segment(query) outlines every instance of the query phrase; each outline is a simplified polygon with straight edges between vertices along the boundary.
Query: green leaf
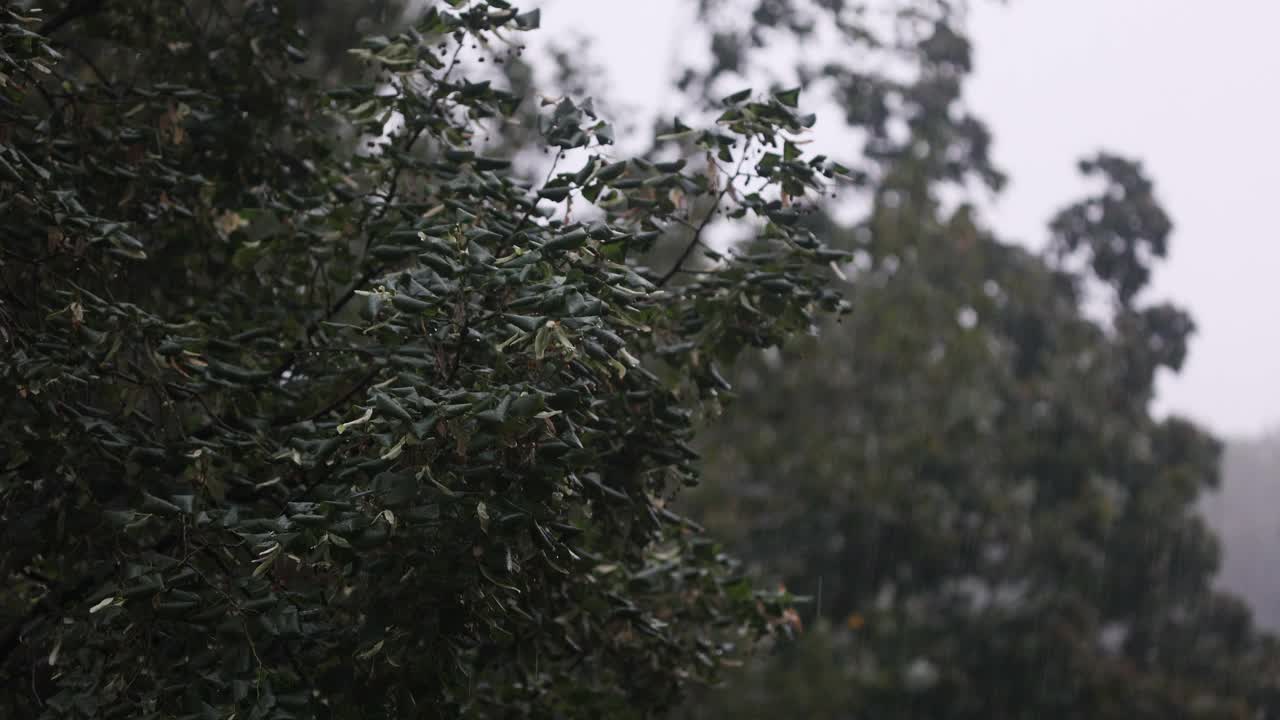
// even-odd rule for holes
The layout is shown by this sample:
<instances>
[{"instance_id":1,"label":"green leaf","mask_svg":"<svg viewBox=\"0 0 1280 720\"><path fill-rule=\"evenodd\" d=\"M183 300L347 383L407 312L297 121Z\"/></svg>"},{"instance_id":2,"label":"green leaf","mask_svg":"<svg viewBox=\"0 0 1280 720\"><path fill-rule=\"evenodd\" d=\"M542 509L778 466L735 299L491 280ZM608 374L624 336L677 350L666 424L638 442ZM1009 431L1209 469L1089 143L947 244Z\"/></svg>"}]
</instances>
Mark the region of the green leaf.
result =
<instances>
[{"instance_id":1,"label":"green leaf","mask_svg":"<svg viewBox=\"0 0 1280 720\"><path fill-rule=\"evenodd\" d=\"M398 309L405 312L418 313L430 309L433 304L405 295L398 295L393 296L391 301L392 305Z\"/></svg>"},{"instance_id":2,"label":"green leaf","mask_svg":"<svg viewBox=\"0 0 1280 720\"><path fill-rule=\"evenodd\" d=\"M411 473L403 472L384 472L379 474L374 478L373 485L374 490L380 500L385 506L396 508L405 506L416 497L419 489L419 484L417 480Z\"/></svg>"},{"instance_id":3,"label":"green leaf","mask_svg":"<svg viewBox=\"0 0 1280 720\"><path fill-rule=\"evenodd\" d=\"M619 177L626 172L628 165L628 161L621 161L605 165L596 172L596 178L600 181L606 183Z\"/></svg>"},{"instance_id":4,"label":"green leaf","mask_svg":"<svg viewBox=\"0 0 1280 720\"><path fill-rule=\"evenodd\" d=\"M798 87L776 93L774 96L781 104L791 108L796 108L798 105L801 88Z\"/></svg>"},{"instance_id":5,"label":"green leaf","mask_svg":"<svg viewBox=\"0 0 1280 720\"><path fill-rule=\"evenodd\" d=\"M542 360L544 357L553 337L553 328L555 324L552 322L547 322L538 328L535 336L534 345L534 354L536 359Z\"/></svg>"},{"instance_id":6,"label":"green leaf","mask_svg":"<svg viewBox=\"0 0 1280 720\"><path fill-rule=\"evenodd\" d=\"M375 406L378 410L405 423L411 423L413 419L412 415L393 399L384 393L376 393L374 396Z\"/></svg>"},{"instance_id":7,"label":"green leaf","mask_svg":"<svg viewBox=\"0 0 1280 720\"><path fill-rule=\"evenodd\" d=\"M157 497L149 493L143 492L143 500L140 507L144 512L168 516L174 516L182 514L182 509L177 505L168 501Z\"/></svg>"},{"instance_id":8,"label":"green leaf","mask_svg":"<svg viewBox=\"0 0 1280 720\"><path fill-rule=\"evenodd\" d=\"M373 408L368 408L360 417L355 420L350 421L339 424L336 429L337 434L341 434L351 427L367 423L373 416Z\"/></svg>"},{"instance_id":9,"label":"green leaf","mask_svg":"<svg viewBox=\"0 0 1280 720\"><path fill-rule=\"evenodd\" d=\"M565 199L572 193L573 188L566 186L558 186L556 187L544 187L538 192L541 198L557 202Z\"/></svg>"}]
</instances>

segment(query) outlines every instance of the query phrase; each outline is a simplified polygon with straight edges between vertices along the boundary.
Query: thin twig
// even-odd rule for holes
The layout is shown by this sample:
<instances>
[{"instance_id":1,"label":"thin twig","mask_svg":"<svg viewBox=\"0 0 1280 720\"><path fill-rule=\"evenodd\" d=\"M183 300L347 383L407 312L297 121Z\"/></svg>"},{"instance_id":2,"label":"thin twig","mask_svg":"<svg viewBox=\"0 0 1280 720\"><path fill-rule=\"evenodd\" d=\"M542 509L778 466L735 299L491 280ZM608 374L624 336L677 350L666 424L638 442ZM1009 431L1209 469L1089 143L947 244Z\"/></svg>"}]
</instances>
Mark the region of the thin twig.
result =
<instances>
[{"instance_id":1,"label":"thin twig","mask_svg":"<svg viewBox=\"0 0 1280 720\"><path fill-rule=\"evenodd\" d=\"M517 224L511 234L514 235L520 231L536 209L537 205L537 199L535 198L528 209ZM563 148L559 148L557 153L542 183L543 187L550 180L555 171L559 161L563 156L564 152Z\"/></svg>"},{"instance_id":2,"label":"thin twig","mask_svg":"<svg viewBox=\"0 0 1280 720\"><path fill-rule=\"evenodd\" d=\"M724 197L738 177L743 164L749 154L750 142L744 148L733 175L726 181L724 186L716 196L714 202L694 231L692 237L674 264L656 283L656 287L662 287L681 271L684 263L689 257L695 247L701 243L701 235L714 217L719 206Z\"/></svg>"},{"instance_id":3,"label":"thin twig","mask_svg":"<svg viewBox=\"0 0 1280 720\"><path fill-rule=\"evenodd\" d=\"M72 45L64 45L79 57L85 64L98 78L103 87L114 92L114 88L112 84L105 74L94 61L89 54L83 51L79 47Z\"/></svg>"},{"instance_id":4,"label":"thin twig","mask_svg":"<svg viewBox=\"0 0 1280 720\"><path fill-rule=\"evenodd\" d=\"M307 420L313 421L323 416L336 409L348 401L369 384L381 372L381 368L376 368L358 382L347 392L340 397L314 413L307 418Z\"/></svg>"},{"instance_id":5,"label":"thin twig","mask_svg":"<svg viewBox=\"0 0 1280 720\"><path fill-rule=\"evenodd\" d=\"M462 320L456 345L452 364L446 382L446 386L452 385L459 371L467 337L470 331L469 290L465 281L461 292L462 314Z\"/></svg>"}]
</instances>

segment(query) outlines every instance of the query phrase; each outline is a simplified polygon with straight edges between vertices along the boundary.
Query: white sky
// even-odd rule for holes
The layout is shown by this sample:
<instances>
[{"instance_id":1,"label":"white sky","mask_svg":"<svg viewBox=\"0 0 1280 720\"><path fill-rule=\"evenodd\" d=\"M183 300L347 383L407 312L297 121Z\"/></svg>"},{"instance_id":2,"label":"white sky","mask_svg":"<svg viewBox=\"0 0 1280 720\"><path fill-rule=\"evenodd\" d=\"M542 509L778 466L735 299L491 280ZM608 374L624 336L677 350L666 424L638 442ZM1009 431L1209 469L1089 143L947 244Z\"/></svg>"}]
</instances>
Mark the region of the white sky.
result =
<instances>
[{"instance_id":1,"label":"white sky","mask_svg":"<svg viewBox=\"0 0 1280 720\"><path fill-rule=\"evenodd\" d=\"M1074 160L1100 147L1143 159L1177 225L1170 260L1156 272L1152 298L1169 298L1189 308L1200 326L1184 373L1161 382L1159 408L1188 415L1229 436L1255 433L1280 423L1280 316L1271 283L1280 284L1280 245L1268 211L1272 202L1280 206L1280 43L1273 38L1280 21L1280 0L1014 0L1007 4L976 0L972 28L978 67L969 91L970 104L992 127L996 160L1012 176L1010 185L989 215L1001 235L1040 245L1051 212L1081 193ZM597 60L607 68L609 92L629 105L647 109L662 105L673 57L682 51L680 30L687 3L680 0L544 0L544 38L575 31L592 37Z\"/></svg>"},{"instance_id":2,"label":"white sky","mask_svg":"<svg viewBox=\"0 0 1280 720\"><path fill-rule=\"evenodd\" d=\"M1280 200L1280 98L1280 45L1273 34L1280 25L1280 1L1260 0L1017 0L1005 6L981 4L973 20L978 69L971 91L972 104L992 123L997 158L1013 178L993 219L1005 235L1039 241L1044 218L1078 187L1073 176L1072 157L1102 146L1143 158L1176 224L1170 259L1155 275L1155 293L1189 307L1200 328L1181 377L1166 378L1160 389L1160 407L1192 416L1229 435L1255 433L1280 421L1280 327L1277 294L1280 284L1280 240L1270 212Z\"/></svg>"}]
</instances>

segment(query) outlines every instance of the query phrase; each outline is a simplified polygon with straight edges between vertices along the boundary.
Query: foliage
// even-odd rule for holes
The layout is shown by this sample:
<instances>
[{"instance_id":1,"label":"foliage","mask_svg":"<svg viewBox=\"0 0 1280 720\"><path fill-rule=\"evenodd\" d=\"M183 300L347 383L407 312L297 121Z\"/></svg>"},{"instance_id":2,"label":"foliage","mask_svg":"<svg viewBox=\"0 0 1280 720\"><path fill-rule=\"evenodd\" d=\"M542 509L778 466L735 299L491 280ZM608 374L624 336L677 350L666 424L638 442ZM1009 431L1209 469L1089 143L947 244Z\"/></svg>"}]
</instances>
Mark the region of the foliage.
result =
<instances>
[{"instance_id":1,"label":"foliage","mask_svg":"<svg viewBox=\"0 0 1280 720\"><path fill-rule=\"evenodd\" d=\"M1003 242L984 228L972 207L955 201L975 177L996 190L1002 180L986 158L985 129L962 109L962 82L971 65L962 14L941 14L913 47L920 68L901 83L847 66L823 70L839 87L863 88L839 99L852 126L867 133L860 158L841 161L867 174L875 197L866 215L850 225L818 219L818 233L855 256L847 272L852 313L772 355L756 354L735 372L733 411L705 441L706 481L688 500L691 511L764 574L811 598L803 640L785 645L685 711L686 717L929 718L1236 718L1277 716L1280 646L1255 630L1244 603L1212 589L1218 543L1195 508L1200 495L1218 484L1219 444L1183 418L1156 418L1150 408L1156 376L1180 368L1194 324L1181 309L1142 298L1154 262L1165 255L1172 226L1140 164L1105 152L1080 164L1100 189L1052 219L1050 244L1042 254ZM759 2L760 7L806 31L802 2ZM909 110L905 137L875 117L904 104ZM747 54L758 45L749 31L720 42Z\"/></svg>"},{"instance_id":2,"label":"foliage","mask_svg":"<svg viewBox=\"0 0 1280 720\"><path fill-rule=\"evenodd\" d=\"M688 684L715 678L720 665L757 637L787 630L777 619L787 595L753 590L698 527L665 507L675 489L694 483L691 417L724 386L715 364L809 327L816 313L844 308L822 275L845 254L826 249L800 220L797 201L822 191L841 168L801 154L794 140L813 120L798 113L796 93L730 95L706 130L676 124L668 143L685 154L660 161L615 156L610 127L586 100L519 98L483 60L512 55L539 19L500 0L430 2L400 31L364 37L344 64L309 60L305 3L280 0L72 2L52 17L8 3L0 11L0 344L0 676L4 717L629 717L669 706ZM531 116L553 166L543 183L523 184L500 149L504 122ZM714 274L686 271L709 225L722 215L752 232L755 251L720 255ZM639 263L647 249L672 245L679 260L655 271Z\"/></svg>"},{"instance_id":3,"label":"foliage","mask_svg":"<svg viewBox=\"0 0 1280 720\"><path fill-rule=\"evenodd\" d=\"M742 371L733 415L708 448L707 485L697 494L698 517L789 588L814 597L816 636L751 671L770 678L775 669L827 656L841 693L816 691L808 717L843 717L854 710L872 717L1250 717L1261 708L1274 713L1277 646L1252 630L1248 609L1238 600L1212 591L1218 545L1195 509L1196 498L1217 482L1218 445L1185 420L1151 418L1148 408L1153 375L1182 354L1151 349L1180 346L1188 325L1162 322L1169 309L1119 310L1108 330L1083 315L1075 276L1055 270L1040 257L984 235L968 242L939 222L911 231L914 223L881 206L872 221L883 250L851 286L853 313L816 340L791 346L772 364L760 359ZM792 706L787 690L753 679L707 707L707 718L731 711L760 718Z\"/></svg>"}]
</instances>

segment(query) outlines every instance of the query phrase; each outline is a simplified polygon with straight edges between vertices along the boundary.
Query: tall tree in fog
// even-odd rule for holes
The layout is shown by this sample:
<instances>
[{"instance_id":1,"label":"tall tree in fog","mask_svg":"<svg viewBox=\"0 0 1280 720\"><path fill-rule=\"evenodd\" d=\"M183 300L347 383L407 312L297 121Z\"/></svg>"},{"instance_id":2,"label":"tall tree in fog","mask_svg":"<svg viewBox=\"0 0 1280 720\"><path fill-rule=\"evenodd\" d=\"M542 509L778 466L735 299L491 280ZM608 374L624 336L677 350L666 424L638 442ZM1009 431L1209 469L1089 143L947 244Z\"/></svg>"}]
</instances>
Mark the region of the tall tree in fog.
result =
<instances>
[{"instance_id":1,"label":"tall tree in fog","mask_svg":"<svg viewBox=\"0 0 1280 720\"><path fill-rule=\"evenodd\" d=\"M849 41L910 51L914 69L887 77L864 70L856 53L800 73L826 81L864 145L846 164L866 172L873 206L853 225L815 219L820 234L856 255L847 272L852 314L737 370L730 414L705 447L708 479L687 501L701 519L763 573L810 597L807 634L687 711L695 717L938 718L1243 718L1276 713L1276 642L1256 632L1243 602L1212 590L1219 545L1196 510L1199 497L1219 483L1220 444L1182 418L1156 419L1150 409L1156 373L1181 367L1194 324L1181 308L1145 299L1151 268L1166 254L1172 226L1140 164L1109 153L1094 154L1079 166L1097 190L1052 218L1048 248L1042 254L1000 241L961 200L979 184L998 191L1001 177L987 159L987 131L964 109L962 88L971 63L961 12L945 3L919 3L888 23L896 41ZM844 17L842 3L761 2L753 18L807 37L840 24L812 19ZM778 35L759 26L717 36L715 72L742 69ZM767 318L770 308L750 306L739 314Z\"/></svg>"}]
</instances>

